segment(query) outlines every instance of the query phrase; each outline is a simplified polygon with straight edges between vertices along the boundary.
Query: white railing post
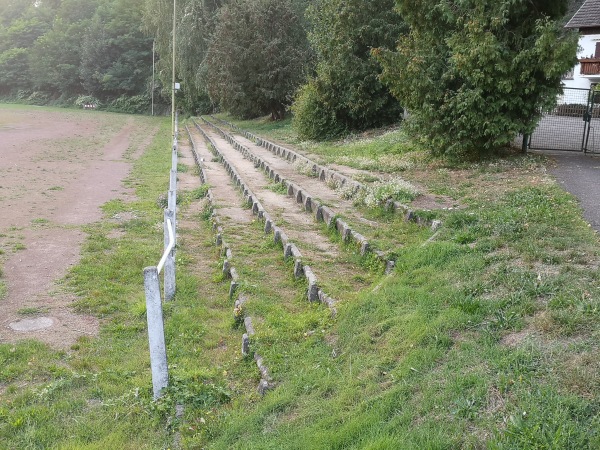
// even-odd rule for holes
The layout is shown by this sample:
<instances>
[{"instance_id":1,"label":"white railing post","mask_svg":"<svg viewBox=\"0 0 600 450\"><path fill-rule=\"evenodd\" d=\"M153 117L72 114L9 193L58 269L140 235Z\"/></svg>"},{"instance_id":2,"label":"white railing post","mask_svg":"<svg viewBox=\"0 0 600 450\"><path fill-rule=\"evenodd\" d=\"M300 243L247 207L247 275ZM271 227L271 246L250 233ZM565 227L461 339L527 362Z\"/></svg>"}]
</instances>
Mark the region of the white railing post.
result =
<instances>
[{"instance_id":1,"label":"white railing post","mask_svg":"<svg viewBox=\"0 0 600 450\"><path fill-rule=\"evenodd\" d=\"M172 158L172 166L170 174L168 197L168 208L164 212L164 250L163 255L156 267L148 267L144 269L144 285L146 300L146 309L151 366L154 399L160 398L162 389L168 386L168 369L160 288L159 275L164 267L164 301L170 301L174 296L176 289L175 248L176 240L177 161L178 155L177 133L178 117L175 115L175 127L173 139Z\"/></svg>"},{"instance_id":2,"label":"white railing post","mask_svg":"<svg viewBox=\"0 0 600 450\"><path fill-rule=\"evenodd\" d=\"M173 212L172 221L174 231L175 233L176 225L177 209L176 202L177 198L177 194L176 190L169 190L168 193L168 209Z\"/></svg>"},{"instance_id":3,"label":"white railing post","mask_svg":"<svg viewBox=\"0 0 600 450\"><path fill-rule=\"evenodd\" d=\"M171 170L170 173L170 177L169 190L176 191L177 189L177 171L175 170Z\"/></svg>"},{"instance_id":4,"label":"white railing post","mask_svg":"<svg viewBox=\"0 0 600 450\"><path fill-rule=\"evenodd\" d=\"M146 309L151 366L154 399L160 398L162 389L168 385L168 368L164 332L164 328L159 280L157 267L146 267L144 270L144 284L146 300Z\"/></svg>"},{"instance_id":5,"label":"white railing post","mask_svg":"<svg viewBox=\"0 0 600 450\"><path fill-rule=\"evenodd\" d=\"M175 141L173 146L172 157L172 170L177 171L178 155L178 149L177 142Z\"/></svg>"},{"instance_id":6,"label":"white railing post","mask_svg":"<svg viewBox=\"0 0 600 450\"><path fill-rule=\"evenodd\" d=\"M176 289L176 278L175 255L175 248L173 245L169 251L169 248L171 239L169 231L169 224L171 224L171 228L174 236L175 232L175 228L173 219L174 215L173 211L166 209L164 212L164 246L165 252L168 252L164 267L164 297L165 301L171 300L174 296Z\"/></svg>"}]
</instances>

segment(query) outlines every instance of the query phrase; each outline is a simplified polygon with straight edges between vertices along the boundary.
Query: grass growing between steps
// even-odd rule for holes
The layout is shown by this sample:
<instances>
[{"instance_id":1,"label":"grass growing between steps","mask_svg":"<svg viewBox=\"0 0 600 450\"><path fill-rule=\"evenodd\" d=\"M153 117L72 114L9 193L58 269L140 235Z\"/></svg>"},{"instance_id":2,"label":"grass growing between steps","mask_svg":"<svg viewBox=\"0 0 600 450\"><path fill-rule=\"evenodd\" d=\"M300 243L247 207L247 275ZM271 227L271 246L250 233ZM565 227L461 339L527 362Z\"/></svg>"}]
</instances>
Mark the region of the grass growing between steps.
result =
<instances>
[{"instance_id":1,"label":"grass growing between steps","mask_svg":"<svg viewBox=\"0 0 600 450\"><path fill-rule=\"evenodd\" d=\"M540 157L516 155L481 163L450 166L422 157L414 158L422 164L405 170L401 175L457 202L461 208L438 212L445 224L430 241L405 239L400 233L393 250L397 253L397 268L391 275L374 280L339 306L337 318L287 344L280 384L259 403L228 406L203 443L207 448L298 449L368 448L373 449L594 449L600 447L600 273L600 248L598 237L583 220L577 202L545 174L548 161ZM385 223L386 245L393 243Z\"/></svg>"}]
</instances>

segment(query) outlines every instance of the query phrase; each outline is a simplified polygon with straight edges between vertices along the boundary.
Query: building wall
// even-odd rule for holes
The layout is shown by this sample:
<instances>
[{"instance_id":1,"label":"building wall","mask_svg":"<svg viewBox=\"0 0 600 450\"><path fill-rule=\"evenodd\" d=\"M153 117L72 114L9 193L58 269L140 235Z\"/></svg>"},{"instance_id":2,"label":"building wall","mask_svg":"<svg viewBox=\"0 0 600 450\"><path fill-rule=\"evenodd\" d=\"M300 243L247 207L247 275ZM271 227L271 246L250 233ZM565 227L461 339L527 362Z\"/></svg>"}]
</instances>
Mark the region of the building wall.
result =
<instances>
[{"instance_id":1,"label":"building wall","mask_svg":"<svg viewBox=\"0 0 600 450\"><path fill-rule=\"evenodd\" d=\"M580 59L585 58L594 57L596 48L596 43L600 41L600 34L585 34L580 36L579 41L579 48L577 56ZM573 74L573 79L567 79L563 80L563 86L570 88L578 88L589 89L592 82L600 82L600 77L585 77L580 75L580 64L578 64L574 67Z\"/></svg>"}]
</instances>

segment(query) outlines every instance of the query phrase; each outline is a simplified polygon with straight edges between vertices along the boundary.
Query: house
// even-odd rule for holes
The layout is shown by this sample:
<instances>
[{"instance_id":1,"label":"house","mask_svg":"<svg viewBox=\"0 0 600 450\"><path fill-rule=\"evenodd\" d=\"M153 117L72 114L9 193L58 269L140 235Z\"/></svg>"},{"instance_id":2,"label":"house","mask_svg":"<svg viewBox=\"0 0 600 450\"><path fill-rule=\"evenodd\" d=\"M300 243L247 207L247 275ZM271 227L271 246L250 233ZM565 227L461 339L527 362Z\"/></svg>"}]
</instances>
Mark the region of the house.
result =
<instances>
[{"instance_id":1,"label":"house","mask_svg":"<svg viewBox=\"0 0 600 450\"><path fill-rule=\"evenodd\" d=\"M565 26L565 28L574 29L578 29L580 34L579 43L579 49L577 55L579 62L570 73L566 74L563 78L563 85L568 88L574 88L589 89L594 85L600 83L600 0L586 0L579 9Z\"/></svg>"}]
</instances>

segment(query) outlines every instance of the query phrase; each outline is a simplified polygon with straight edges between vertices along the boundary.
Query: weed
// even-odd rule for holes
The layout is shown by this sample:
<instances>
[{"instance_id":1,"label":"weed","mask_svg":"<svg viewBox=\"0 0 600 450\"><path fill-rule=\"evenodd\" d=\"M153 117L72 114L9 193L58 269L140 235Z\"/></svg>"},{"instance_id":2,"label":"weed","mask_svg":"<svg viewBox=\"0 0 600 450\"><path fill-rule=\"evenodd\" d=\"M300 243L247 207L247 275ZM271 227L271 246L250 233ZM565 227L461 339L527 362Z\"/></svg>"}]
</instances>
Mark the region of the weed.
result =
<instances>
[{"instance_id":1,"label":"weed","mask_svg":"<svg viewBox=\"0 0 600 450\"><path fill-rule=\"evenodd\" d=\"M34 315L38 315L47 313L50 309L46 307L24 307L26 308L22 308L17 311L18 314L27 316Z\"/></svg>"},{"instance_id":2,"label":"weed","mask_svg":"<svg viewBox=\"0 0 600 450\"><path fill-rule=\"evenodd\" d=\"M299 159L294 163L294 167L295 171L303 175L311 177L317 177L318 175L314 168L313 164L312 164L307 161L302 160Z\"/></svg>"},{"instance_id":3,"label":"weed","mask_svg":"<svg viewBox=\"0 0 600 450\"><path fill-rule=\"evenodd\" d=\"M287 186L283 183L270 183L268 186L269 189L274 192L278 194L285 195L287 195L288 191Z\"/></svg>"},{"instance_id":4,"label":"weed","mask_svg":"<svg viewBox=\"0 0 600 450\"><path fill-rule=\"evenodd\" d=\"M198 200L199 199L206 197L210 188L209 184L204 184L199 187L193 190L192 193L192 199Z\"/></svg>"},{"instance_id":5,"label":"weed","mask_svg":"<svg viewBox=\"0 0 600 450\"><path fill-rule=\"evenodd\" d=\"M360 191L360 197L356 200L371 208L380 207L384 205L387 200L393 200L407 202L414 200L419 194L418 189L410 183L400 178L396 178L389 180L376 182Z\"/></svg>"}]
</instances>

